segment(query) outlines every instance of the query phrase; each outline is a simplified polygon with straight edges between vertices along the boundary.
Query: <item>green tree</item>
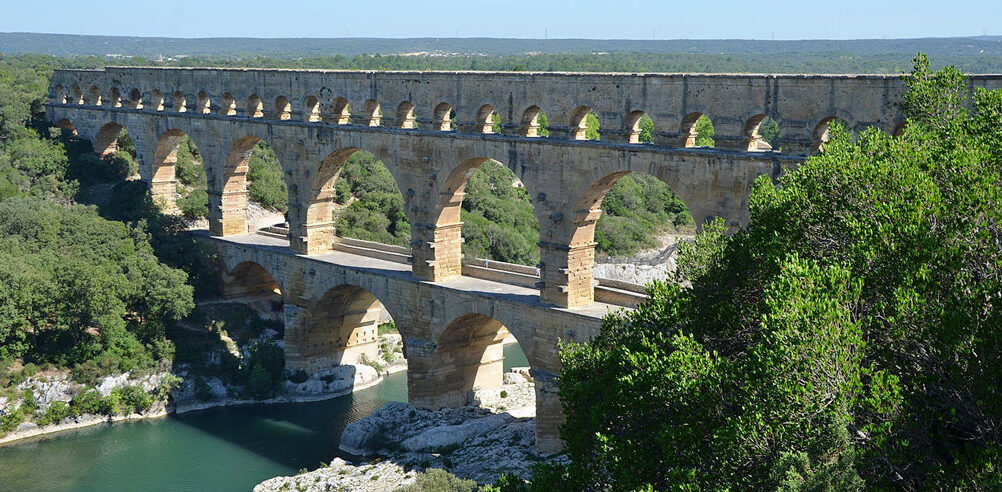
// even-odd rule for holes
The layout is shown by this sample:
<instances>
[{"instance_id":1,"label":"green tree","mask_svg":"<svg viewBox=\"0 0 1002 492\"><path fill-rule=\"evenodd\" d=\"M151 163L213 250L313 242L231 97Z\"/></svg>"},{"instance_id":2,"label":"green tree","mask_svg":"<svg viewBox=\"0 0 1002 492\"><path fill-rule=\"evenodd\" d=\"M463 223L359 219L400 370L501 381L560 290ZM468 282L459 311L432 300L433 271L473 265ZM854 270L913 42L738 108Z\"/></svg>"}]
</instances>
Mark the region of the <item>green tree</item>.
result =
<instances>
[{"instance_id":1,"label":"green tree","mask_svg":"<svg viewBox=\"0 0 1002 492\"><path fill-rule=\"evenodd\" d=\"M997 374L1002 370L1002 348L995 342L1002 325L1002 268L1002 170L997 161L1002 154L1002 92L979 90L969 99L965 78L953 68L932 72L925 57L918 57L904 102L909 124L901 138L870 128L854 139L837 122L822 153L781 178L778 187L765 177L756 181L750 201L749 225L728 236L722 223L709 226L694 244L681 247L678 283L649 285L650 300L633 312L608 316L596 340L563 348L560 396L568 419L562 431L573 462L563 475L555 474L564 488L579 490L694 489L767 490L858 490L865 488L989 490L1002 486L998 465L1002 456L1002 441L993 423L1002 420Z\"/></svg>"},{"instance_id":2,"label":"green tree","mask_svg":"<svg viewBox=\"0 0 1002 492\"><path fill-rule=\"evenodd\" d=\"M700 147L713 147L715 144L714 138L715 133L713 125L710 119L706 115L701 115L694 124L694 130L696 134L695 146Z\"/></svg>"}]
</instances>

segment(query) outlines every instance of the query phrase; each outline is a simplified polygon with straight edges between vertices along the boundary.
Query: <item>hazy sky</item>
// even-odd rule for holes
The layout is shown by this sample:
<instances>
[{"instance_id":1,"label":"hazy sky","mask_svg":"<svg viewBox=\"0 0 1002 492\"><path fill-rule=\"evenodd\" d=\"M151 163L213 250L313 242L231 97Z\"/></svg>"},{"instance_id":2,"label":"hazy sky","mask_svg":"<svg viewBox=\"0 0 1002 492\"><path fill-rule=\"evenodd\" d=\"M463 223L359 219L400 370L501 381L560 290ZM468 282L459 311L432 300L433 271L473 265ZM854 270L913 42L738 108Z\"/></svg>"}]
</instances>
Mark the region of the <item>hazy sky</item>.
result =
<instances>
[{"instance_id":1,"label":"hazy sky","mask_svg":"<svg viewBox=\"0 0 1002 492\"><path fill-rule=\"evenodd\" d=\"M466 37L645 39L712 38L774 39L827 39L933 37L1002 34L1002 0L767 0L755 2L744 0L549 0L490 0L370 0L366 1L298 0L169 0L165 1L55 0L36 2L25 0L0 0L0 32L41 32L79 34L186 37Z\"/></svg>"}]
</instances>

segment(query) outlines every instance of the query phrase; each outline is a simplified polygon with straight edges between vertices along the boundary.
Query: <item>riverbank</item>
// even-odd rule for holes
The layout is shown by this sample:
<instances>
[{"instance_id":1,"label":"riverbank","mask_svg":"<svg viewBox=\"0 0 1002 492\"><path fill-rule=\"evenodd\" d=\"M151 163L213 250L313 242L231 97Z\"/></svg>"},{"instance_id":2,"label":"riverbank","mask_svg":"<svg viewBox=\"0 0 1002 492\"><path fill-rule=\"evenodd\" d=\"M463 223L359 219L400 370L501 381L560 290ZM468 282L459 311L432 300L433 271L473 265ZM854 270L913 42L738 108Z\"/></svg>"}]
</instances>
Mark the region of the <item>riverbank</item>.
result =
<instances>
[{"instance_id":1,"label":"riverbank","mask_svg":"<svg viewBox=\"0 0 1002 492\"><path fill-rule=\"evenodd\" d=\"M0 438L0 446L28 440L32 438L40 437L99 425L150 419L163 418L170 414L166 406L162 404L156 409L152 409L147 412L135 413L127 415L115 415L111 416L90 414L77 417L71 417L60 423L42 426L27 422L23 424L25 430L16 430Z\"/></svg>"}]
</instances>

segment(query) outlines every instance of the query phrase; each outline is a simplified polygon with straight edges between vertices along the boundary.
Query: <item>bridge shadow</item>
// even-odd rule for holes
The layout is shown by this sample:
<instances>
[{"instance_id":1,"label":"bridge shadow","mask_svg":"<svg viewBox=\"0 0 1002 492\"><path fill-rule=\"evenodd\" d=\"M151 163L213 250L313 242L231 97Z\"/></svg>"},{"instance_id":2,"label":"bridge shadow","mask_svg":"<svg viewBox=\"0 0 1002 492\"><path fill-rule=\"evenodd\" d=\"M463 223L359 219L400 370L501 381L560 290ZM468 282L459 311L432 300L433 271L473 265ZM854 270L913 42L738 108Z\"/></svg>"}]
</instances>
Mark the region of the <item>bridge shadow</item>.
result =
<instances>
[{"instance_id":1,"label":"bridge shadow","mask_svg":"<svg viewBox=\"0 0 1002 492\"><path fill-rule=\"evenodd\" d=\"M303 468L314 469L340 455L338 448L343 431L348 423L363 418L390 401L407 401L406 372L385 376L383 382L375 387L327 400L306 403L266 404L221 407L170 416L177 422L255 454L289 469L290 475Z\"/></svg>"}]
</instances>

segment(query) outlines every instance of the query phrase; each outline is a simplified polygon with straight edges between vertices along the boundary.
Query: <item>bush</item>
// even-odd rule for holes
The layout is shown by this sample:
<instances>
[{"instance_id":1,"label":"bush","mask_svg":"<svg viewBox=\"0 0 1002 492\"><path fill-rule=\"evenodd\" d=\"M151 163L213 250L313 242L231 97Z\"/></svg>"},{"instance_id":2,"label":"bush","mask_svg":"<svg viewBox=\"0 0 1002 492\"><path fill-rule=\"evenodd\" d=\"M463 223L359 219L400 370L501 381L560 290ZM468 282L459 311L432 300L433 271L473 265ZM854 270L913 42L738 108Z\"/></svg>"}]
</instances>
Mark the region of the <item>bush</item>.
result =
<instances>
[{"instance_id":1,"label":"bush","mask_svg":"<svg viewBox=\"0 0 1002 492\"><path fill-rule=\"evenodd\" d=\"M79 416L85 414L98 414L102 412L102 398L99 392L95 389L91 388L87 388L71 400L70 405L70 413L74 416Z\"/></svg>"},{"instance_id":2,"label":"bush","mask_svg":"<svg viewBox=\"0 0 1002 492\"><path fill-rule=\"evenodd\" d=\"M427 470L423 473L418 474L414 483L397 489L396 492L475 492L477 489L477 483L472 480L463 480L448 472L441 469L433 468Z\"/></svg>"},{"instance_id":3,"label":"bush","mask_svg":"<svg viewBox=\"0 0 1002 492\"><path fill-rule=\"evenodd\" d=\"M254 399L267 399L275 395L280 388L284 378L285 368L285 355L283 350L277 345L271 342L255 342L250 348L248 357L245 361L246 381L246 391Z\"/></svg>"},{"instance_id":4,"label":"bush","mask_svg":"<svg viewBox=\"0 0 1002 492\"><path fill-rule=\"evenodd\" d=\"M24 416L21 410L16 410L3 413L0 410L0 433L7 433L16 429L24 420Z\"/></svg>"},{"instance_id":5,"label":"bush","mask_svg":"<svg viewBox=\"0 0 1002 492\"><path fill-rule=\"evenodd\" d=\"M42 426L60 423L71 414L69 406L65 402L59 401L53 401L48 407L44 413L38 419L37 423Z\"/></svg>"},{"instance_id":6,"label":"bush","mask_svg":"<svg viewBox=\"0 0 1002 492\"><path fill-rule=\"evenodd\" d=\"M194 219L203 218L208 216L208 195L205 189L194 189L186 195L177 200L176 205L186 219Z\"/></svg>"},{"instance_id":7,"label":"bush","mask_svg":"<svg viewBox=\"0 0 1002 492\"><path fill-rule=\"evenodd\" d=\"M153 401L153 397L140 386L136 385L129 385L118 387L112 390L112 397L115 397L121 404L120 413L126 414L147 411L152 405Z\"/></svg>"},{"instance_id":8,"label":"bush","mask_svg":"<svg viewBox=\"0 0 1002 492\"><path fill-rule=\"evenodd\" d=\"M304 382L309 379L309 375L303 369L298 369L294 371L288 372L288 380L294 383L299 384Z\"/></svg>"}]
</instances>

